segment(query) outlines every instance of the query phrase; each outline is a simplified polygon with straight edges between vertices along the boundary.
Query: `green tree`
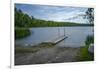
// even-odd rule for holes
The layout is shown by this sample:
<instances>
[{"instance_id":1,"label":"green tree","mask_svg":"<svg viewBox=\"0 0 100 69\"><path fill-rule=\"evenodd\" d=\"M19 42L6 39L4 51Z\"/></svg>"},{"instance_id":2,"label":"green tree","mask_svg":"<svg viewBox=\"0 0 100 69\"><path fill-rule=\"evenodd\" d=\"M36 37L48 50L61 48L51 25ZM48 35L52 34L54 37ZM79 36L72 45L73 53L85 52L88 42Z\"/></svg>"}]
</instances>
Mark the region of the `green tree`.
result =
<instances>
[{"instance_id":1,"label":"green tree","mask_svg":"<svg viewBox=\"0 0 100 69\"><path fill-rule=\"evenodd\" d=\"M89 20L87 21L91 24L94 24L94 8L88 8L86 12L86 14L85 18Z\"/></svg>"}]
</instances>

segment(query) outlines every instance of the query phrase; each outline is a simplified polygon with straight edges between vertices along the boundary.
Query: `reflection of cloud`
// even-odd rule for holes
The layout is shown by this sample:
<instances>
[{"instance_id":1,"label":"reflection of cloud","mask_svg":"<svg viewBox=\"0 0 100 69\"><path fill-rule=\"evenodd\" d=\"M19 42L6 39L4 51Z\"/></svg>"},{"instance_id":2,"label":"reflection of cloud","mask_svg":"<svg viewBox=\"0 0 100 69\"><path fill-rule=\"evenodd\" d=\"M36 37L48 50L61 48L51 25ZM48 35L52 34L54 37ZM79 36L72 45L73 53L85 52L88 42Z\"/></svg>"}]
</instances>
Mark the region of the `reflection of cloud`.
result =
<instances>
[{"instance_id":1,"label":"reflection of cloud","mask_svg":"<svg viewBox=\"0 0 100 69\"><path fill-rule=\"evenodd\" d=\"M20 5L21 4L16 4L15 6L20 9L25 13L29 14L30 16L34 16L35 18L47 20L60 21L67 22L65 21L73 22L84 23L85 21L85 20L81 18L83 17L78 17L84 15L86 10L87 10L87 8L73 7L69 7L55 6L50 6L36 5L28 5L24 4Z\"/></svg>"}]
</instances>

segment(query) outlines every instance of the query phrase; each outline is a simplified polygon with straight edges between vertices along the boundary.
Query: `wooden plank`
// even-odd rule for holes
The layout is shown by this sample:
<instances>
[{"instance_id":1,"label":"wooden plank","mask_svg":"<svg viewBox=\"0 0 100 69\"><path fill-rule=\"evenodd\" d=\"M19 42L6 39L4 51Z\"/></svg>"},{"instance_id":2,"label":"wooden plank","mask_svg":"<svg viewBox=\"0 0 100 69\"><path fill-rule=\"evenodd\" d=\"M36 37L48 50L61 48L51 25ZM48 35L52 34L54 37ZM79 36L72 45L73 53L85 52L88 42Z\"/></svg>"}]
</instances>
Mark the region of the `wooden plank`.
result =
<instances>
[{"instance_id":1,"label":"wooden plank","mask_svg":"<svg viewBox=\"0 0 100 69\"><path fill-rule=\"evenodd\" d=\"M44 43L51 43L56 44L62 41L68 37L66 36L61 36L52 40L45 41Z\"/></svg>"},{"instance_id":2,"label":"wooden plank","mask_svg":"<svg viewBox=\"0 0 100 69\"><path fill-rule=\"evenodd\" d=\"M62 41L67 38L67 36L63 36L54 41L52 41L56 44Z\"/></svg>"}]
</instances>

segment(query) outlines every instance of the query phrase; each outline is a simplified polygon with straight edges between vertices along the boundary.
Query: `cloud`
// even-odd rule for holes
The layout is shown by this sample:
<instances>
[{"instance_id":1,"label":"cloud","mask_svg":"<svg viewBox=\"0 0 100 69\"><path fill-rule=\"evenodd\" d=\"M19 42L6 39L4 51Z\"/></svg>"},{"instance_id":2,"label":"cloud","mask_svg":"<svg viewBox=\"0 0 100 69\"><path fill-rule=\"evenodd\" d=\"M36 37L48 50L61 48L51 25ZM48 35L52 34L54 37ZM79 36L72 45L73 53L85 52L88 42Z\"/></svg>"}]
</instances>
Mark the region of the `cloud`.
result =
<instances>
[{"instance_id":1,"label":"cloud","mask_svg":"<svg viewBox=\"0 0 100 69\"><path fill-rule=\"evenodd\" d=\"M15 6L20 9L25 13L29 14L30 16L34 16L35 18L47 20L58 21L69 22L67 21L72 22L83 23L87 22L83 19L82 18L82 17L78 15L84 15L86 10L88 9L86 8L78 7L74 7L60 6L53 6L39 5L35 5L23 4L19 5L21 4L16 4ZM75 19L70 19L73 18ZM75 18L76 16L76 20Z\"/></svg>"}]
</instances>

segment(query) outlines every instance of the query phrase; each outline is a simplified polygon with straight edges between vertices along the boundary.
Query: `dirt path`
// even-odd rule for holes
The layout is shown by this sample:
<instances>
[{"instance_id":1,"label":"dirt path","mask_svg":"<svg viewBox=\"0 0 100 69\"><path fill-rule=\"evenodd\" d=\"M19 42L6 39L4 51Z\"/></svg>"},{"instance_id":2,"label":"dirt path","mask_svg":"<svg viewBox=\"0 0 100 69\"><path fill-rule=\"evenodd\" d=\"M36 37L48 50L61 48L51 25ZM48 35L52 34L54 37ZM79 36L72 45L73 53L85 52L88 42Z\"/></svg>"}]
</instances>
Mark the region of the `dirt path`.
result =
<instances>
[{"instance_id":1,"label":"dirt path","mask_svg":"<svg viewBox=\"0 0 100 69\"><path fill-rule=\"evenodd\" d=\"M18 65L35 64L50 63L54 63L67 62L72 62L77 61L77 53L78 53L80 48L71 48L57 47L51 47L53 48L48 48L42 49L35 53L31 53L17 54L15 56L15 64Z\"/></svg>"}]
</instances>

